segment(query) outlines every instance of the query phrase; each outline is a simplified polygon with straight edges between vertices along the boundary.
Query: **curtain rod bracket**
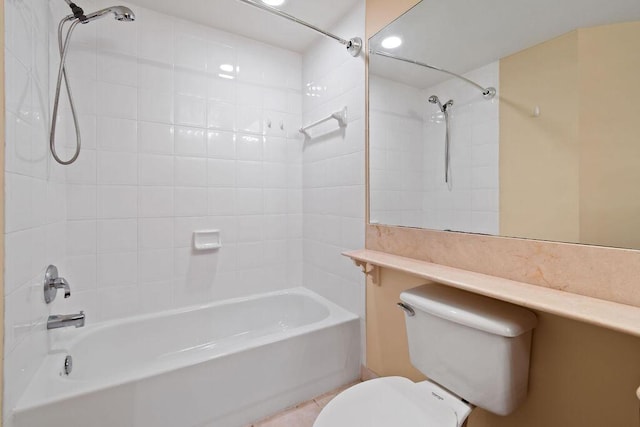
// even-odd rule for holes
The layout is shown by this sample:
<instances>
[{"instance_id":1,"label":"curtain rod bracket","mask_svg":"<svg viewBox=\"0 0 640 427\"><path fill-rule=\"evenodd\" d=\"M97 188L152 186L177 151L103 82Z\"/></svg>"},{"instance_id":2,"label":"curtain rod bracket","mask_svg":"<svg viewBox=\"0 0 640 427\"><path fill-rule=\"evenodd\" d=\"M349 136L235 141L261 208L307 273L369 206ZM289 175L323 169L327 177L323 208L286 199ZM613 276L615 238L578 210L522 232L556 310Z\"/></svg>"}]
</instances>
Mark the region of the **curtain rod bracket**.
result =
<instances>
[{"instance_id":1,"label":"curtain rod bracket","mask_svg":"<svg viewBox=\"0 0 640 427\"><path fill-rule=\"evenodd\" d=\"M363 45L362 39L358 37L351 38L350 40L346 40L330 32L324 30L316 26L271 6L262 3L255 0L237 0L241 2L278 16L308 28L329 38L333 39L346 46L347 50L353 57L357 57L361 52Z\"/></svg>"},{"instance_id":2,"label":"curtain rod bracket","mask_svg":"<svg viewBox=\"0 0 640 427\"><path fill-rule=\"evenodd\" d=\"M483 97L488 100L490 100L494 98L496 94L496 90L494 87L490 87L483 91Z\"/></svg>"},{"instance_id":3,"label":"curtain rod bracket","mask_svg":"<svg viewBox=\"0 0 640 427\"><path fill-rule=\"evenodd\" d=\"M353 57L357 57L360 53L362 51L363 43L362 39L358 37L354 37L348 41L346 45L348 53Z\"/></svg>"}]
</instances>

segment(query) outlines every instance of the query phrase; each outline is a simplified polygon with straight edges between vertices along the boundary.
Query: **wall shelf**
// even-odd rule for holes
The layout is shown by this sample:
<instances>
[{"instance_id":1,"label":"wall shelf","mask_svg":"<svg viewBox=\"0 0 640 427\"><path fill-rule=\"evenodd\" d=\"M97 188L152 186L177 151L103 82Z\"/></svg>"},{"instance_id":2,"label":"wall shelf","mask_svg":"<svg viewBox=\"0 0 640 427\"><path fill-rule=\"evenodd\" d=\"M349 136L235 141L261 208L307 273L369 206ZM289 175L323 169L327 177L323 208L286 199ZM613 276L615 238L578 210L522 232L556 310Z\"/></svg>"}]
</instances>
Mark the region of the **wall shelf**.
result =
<instances>
[{"instance_id":1,"label":"wall shelf","mask_svg":"<svg viewBox=\"0 0 640 427\"><path fill-rule=\"evenodd\" d=\"M361 267L365 273L371 276L375 284L379 284L379 267L392 269L429 280L536 310L549 313L639 337L640 337L640 307L632 306L585 296L464 270L371 250L359 250L342 253Z\"/></svg>"}]
</instances>

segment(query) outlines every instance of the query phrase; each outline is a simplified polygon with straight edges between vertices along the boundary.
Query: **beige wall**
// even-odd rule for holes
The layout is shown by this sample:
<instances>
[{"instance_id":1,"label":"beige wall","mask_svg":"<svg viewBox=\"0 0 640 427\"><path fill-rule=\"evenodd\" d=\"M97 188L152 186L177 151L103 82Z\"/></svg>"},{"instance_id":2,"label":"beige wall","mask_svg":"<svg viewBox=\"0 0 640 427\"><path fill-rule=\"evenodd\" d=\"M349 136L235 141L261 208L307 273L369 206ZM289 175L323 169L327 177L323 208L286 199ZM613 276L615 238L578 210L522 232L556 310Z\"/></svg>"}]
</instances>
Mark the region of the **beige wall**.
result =
<instances>
[{"instance_id":1,"label":"beige wall","mask_svg":"<svg viewBox=\"0 0 640 427\"><path fill-rule=\"evenodd\" d=\"M633 22L577 30L503 59L500 63L500 176L500 235L621 247L640 248L640 198L634 197L640 177L640 146L637 142L640 129L638 114L640 52L637 41L640 37L640 22ZM540 109L540 117L533 117L532 112L537 105Z\"/></svg>"},{"instance_id":2,"label":"beige wall","mask_svg":"<svg viewBox=\"0 0 640 427\"><path fill-rule=\"evenodd\" d=\"M580 156L578 140L578 108L580 97L578 89L578 32L573 32L500 60L500 235L509 236L575 242L580 242L579 217L579 180ZM536 106L540 108L540 117L534 117L533 113Z\"/></svg>"},{"instance_id":3,"label":"beige wall","mask_svg":"<svg viewBox=\"0 0 640 427\"><path fill-rule=\"evenodd\" d=\"M579 138L581 147L580 202L580 214L581 242L601 245L640 248L640 200L638 189L640 181L640 112L638 106L640 98L640 81L638 73L640 69L640 21L579 30L580 84L580 109Z\"/></svg>"},{"instance_id":4,"label":"beige wall","mask_svg":"<svg viewBox=\"0 0 640 427\"><path fill-rule=\"evenodd\" d=\"M543 313L538 313L539 321L533 341L529 397L523 406L510 416L499 417L480 410L473 411L468 427L629 427L640 426L639 403L634 393L640 382L640 339ZM434 231L375 225L367 225L366 248L372 249L571 292L626 303L640 307L640 290L636 284L640 273L640 251L635 251ZM424 280L382 268L380 286L367 283L367 367L379 375L404 375L416 381L424 377L410 365L407 347L403 314L396 306L400 291L422 284ZM401 13L391 2L368 1L367 27L378 31L384 23L390 22Z\"/></svg>"},{"instance_id":5,"label":"beige wall","mask_svg":"<svg viewBox=\"0 0 640 427\"><path fill-rule=\"evenodd\" d=\"M4 54L4 47L0 53L0 99L4 100L0 104L0 141L3 141L0 145L0 204L3 208L0 211L0 294L2 297L0 300L0 359L2 362L0 364L0 410L3 406L4 380L3 376L4 370L4 307L5 303L4 296L4 262L5 258L4 253L4 189L4 168L5 162L4 158L5 148L5 120L4 101L5 97ZM0 45L5 47L4 8L4 0L0 4ZM2 426L2 417L0 417L0 427Z\"/></svg>"},{"instance_id":6,"label":"beige wall","mask_svg":"<svg viewBox=\"0 0 640 427\"><path fill-rule=\"evenodd\" d=\"M386 26L392 21L417 4L420 0L366 0L366 37L369 38Z\"/></svg>"},{"instance_id":7,"label":"beige wall","mask_svg":"<svg viewBox=\"0 0 640 427\"><path fill-rule=\"evenodd\" d=\"M629 427L640 425L639 406L635 391L640 383L640 339L544 313L537 313L539 323L533 335L529 391L527 401L511 415L504 417L494 415L479 409L473 412L469 421L469 427ZM401 291L426 283L425 281L393 270L382 270L381 286L367 283L367 367L379 375L402 375L417 381L425 377L410 365L407 346L403 312L396 307Z\"/></svg>"}]
</instances>

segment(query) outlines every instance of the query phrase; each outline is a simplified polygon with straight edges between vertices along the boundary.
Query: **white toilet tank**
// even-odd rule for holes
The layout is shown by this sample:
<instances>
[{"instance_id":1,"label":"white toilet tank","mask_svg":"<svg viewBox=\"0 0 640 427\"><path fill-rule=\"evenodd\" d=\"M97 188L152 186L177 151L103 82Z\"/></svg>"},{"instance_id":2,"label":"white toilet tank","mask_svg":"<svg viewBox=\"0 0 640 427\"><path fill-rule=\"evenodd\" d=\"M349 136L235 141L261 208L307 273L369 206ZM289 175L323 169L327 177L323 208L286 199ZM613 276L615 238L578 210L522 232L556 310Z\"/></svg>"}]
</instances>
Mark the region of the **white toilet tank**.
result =
<instances>
[{"instance_id":1,"label":"white toilet tank","mask_svg":"<svg viewBox=\"0 0 640 427\"><path fill-rule=\"evenodd\" d=\"M415 315L406 314L406 324L411 361L413 365L433 381L448 389L470 403L499 415L509 415L526 397L527 391L532 329L538 324L535 314L524 308L501 301L437 284L429 284L403 292L399 298L415 311Z\"/></svg>"}]
</instances>

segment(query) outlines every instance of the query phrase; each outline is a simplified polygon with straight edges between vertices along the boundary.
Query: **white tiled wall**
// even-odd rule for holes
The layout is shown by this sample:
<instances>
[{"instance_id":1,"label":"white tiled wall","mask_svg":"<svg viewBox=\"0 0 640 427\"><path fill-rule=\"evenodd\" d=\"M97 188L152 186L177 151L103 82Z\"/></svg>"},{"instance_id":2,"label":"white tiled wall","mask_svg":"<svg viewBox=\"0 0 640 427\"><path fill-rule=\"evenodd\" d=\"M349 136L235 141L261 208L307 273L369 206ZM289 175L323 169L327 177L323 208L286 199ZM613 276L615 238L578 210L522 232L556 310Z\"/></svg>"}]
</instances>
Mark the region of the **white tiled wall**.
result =
<instances>
[{"instance_id":1,"label":"white tiled wall","mask_svg":"<svg viewBox=\"0 0 640 427\"><path fill-rule=\"evenodd\" d=\"M132 6L138 18L134 24L105 19L77 27L68 61L68 72L74 91L84 144L78 163L62 168L52 160L47 148L52 86L58 62L53 30L68 10L64 2L8 0L6 19L7 49L6 272L6 408L12 408L47 350L46 317L52 313L71 313L84 309L89 323L248 294L304 285L364 317L363 275L339 252L364 246L364 59L354 59L334 41L321 40L303 57L299 54ZM304 111L306 123L346 105L349 109L349 125L345 130L304 142L298 132ZM46 265L56 263L71 285L72 298L44 305L41 286ZM219 252L193 252L193 230L220 228L224 247ZM71 156L75 136L64 96L58 133L58 148L63 157ZM364 35L363 4L334 29L337 33ZM89 10L111 5L103 0L86 0L82 6Z\"/></svg>"},{"instance_id":2,"label":"white tiled wall","mask_svg":"<svg viewBox=\"0 0 640 427\"><path fill-rule=\"evenodd\" d=\"M104 19L78 29L68 66L80 101L86 143L79 161L67 169L68 193L69 278L75 291L75 306L86 308L89 320L97 321L214 300L301 285L301 141L298 136L301 107L301 55L134 6L130 6L138 16L135 25ZM192 231L200 229L221 229L223 247L219 252L197 253L192 249ZM106 6L104 2L84 3L86 9ZM230 72L220 66L231 66Z\"/></svg>"},{"instance_id":3,"label":"white tiled wall","mask_svg":"<svg viewBox=\"0 0 640 427\"><path fill-rule=\"evenodd\" d=\"M26 386L39 362L47 351L44 325L48 312L42 293L42 282L47 263L55 263L65 266L65 234L66 200L63 170L49 160L48 149L49 106L48 41L48 5L46 0L21 1L7 0L5 4L6 115L5 214L5 383L13 392L4 394L4 405L9 407Z\"/></svg>"},{"instance_id":4,"label":"white tiled wall","mask_svg":"<svg viewBox=\"0 0 640 427\"><path fill-rule=\"evenodd\" d=\"M467 78L498 89L498 95L490 101L484 99L478 89L460 80L454 78L421 92L425 100L432 95L437 95L443 103L451 99L455 101L450 113L451 139L451 169L452 191L449 190L444 180L444 166L445 124L437 106L425 103L426 109L424 130L425 140L424 159L425 171L424 180L425 188L423 200L424 224L425 228L492 234L499 234L499 62L494 62L465 74Z\"/></svg>"},{"instance_id":5,"label":"white tiled wall","mask_svg":"<svg viewBox=\"0 0 640 427\"><path fill-rule=\"evenodd\" d=\"M364 69L364 59L362 55L354 60L343 47L332 40L322 39L308 50L303 58L303 119L306 124L325 117L348 106L348 127L341 129L332 121L311 131L315 137L305 140L303 160L304 188L303 192L304 208L304 285L364 318L364 279L362 273L346 258L340 255L343 250L364 248L365 178ZM353 10L333 31L346 37L364 36L364 3Z\"/></svg>"},{"instance_id":6,"label":"white tiled wall","mask_svg":"<svg viewBox=\"0 0 640 427\"><path fill-rule=\"evenodd\" d=\"M370 107L370 140L371 218L371 223L396 224L422 228L424 220L422 205L424 186L424 174L428 173L422 162L425 143L423 135L425 100L421 91L414 87L396 82L376 75L369 75Z\"/></svg>"},{"instance_id":7,"label":"white tiled wall","mask_svg":"<svg viewBox=\"0 0 640 427\"><path fill-rule=\"evenodd\" d=\"M60 168L51 158L47 148L51 84L56 75L58 60L52 32L60 18L70 13L64 2L7 1L7 105L6 344L6 407L11 409L48 349L44 322L49 314L85 311L89 323L208 301L302 285L302 140L297 133L301 122L301 55L132 6L137 16L136 24L120 23L109 18L77 27L67 65L82 128L83 148L77 164ZM56 263L71 285L72 298L44 305L41 282L47 264ZM224 245L220 251L197 253L191 249L193 230L220 228ZM57 144L64 157L70 157L74 140L68 107L63 107ZM84 1L87 10L108 6L105 1ZM220 69L223 64L233 65L230 72Z\"/></svg>"},{"instance_id":8,"label":"white tiled wall","mask_svg":"<svg viewBox=\"0 0 640 427\"><path fill-rule=\"evenodd\" d=\"M456 79L451 79L430 88L423 90L373 75L370 79L371 129L370 133L371 195L371 220L379 223L423 228L493 234L499 234L499 103L497 97L490 101L485 100L476 88ZM443 104L452 98L454 105L450 110L451 166L452 189L448 188L444 178L445 128L444 117L437 106L426 102L431 95L437 95ZM496 62L469 72L465 76L484 85L498 87L499 64Z\"/></svg>"}]
</instances>

